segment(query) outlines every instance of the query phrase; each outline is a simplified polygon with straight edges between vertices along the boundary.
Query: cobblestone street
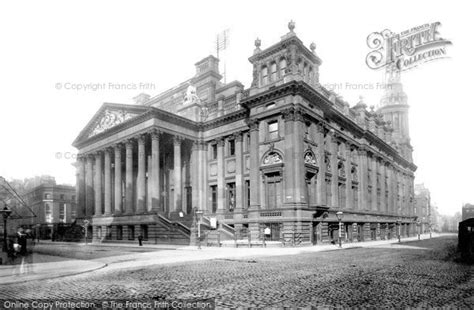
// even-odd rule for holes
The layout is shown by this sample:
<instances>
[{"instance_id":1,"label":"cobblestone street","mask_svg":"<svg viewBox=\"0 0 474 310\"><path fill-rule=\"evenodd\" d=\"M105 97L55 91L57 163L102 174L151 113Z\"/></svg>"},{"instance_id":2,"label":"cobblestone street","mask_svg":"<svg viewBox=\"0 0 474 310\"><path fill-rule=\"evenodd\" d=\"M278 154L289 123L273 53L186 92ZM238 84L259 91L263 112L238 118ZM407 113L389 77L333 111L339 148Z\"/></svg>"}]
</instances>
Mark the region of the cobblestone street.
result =
<instances>
[{"instance_id":1,"label":"cobblestone street","mask_svg":"<svg viewBox=\"0 0 474 310\"><path fill-rule=\"evenodd\" d=\"M84 299L126 299L130 300L151 299L215 299L217 307L305 307L309 306L376 307L414 307L447 306L461 308L471 308L474 303L473 267L453 262L445 250L453 248L456 243L454 236L390 245L294 255L257 258L219 259L197 262L114 271L100 270L80 275L37 282L0 286L0 299L20 300L51 299Z\"/></svg>"}]
</instances>

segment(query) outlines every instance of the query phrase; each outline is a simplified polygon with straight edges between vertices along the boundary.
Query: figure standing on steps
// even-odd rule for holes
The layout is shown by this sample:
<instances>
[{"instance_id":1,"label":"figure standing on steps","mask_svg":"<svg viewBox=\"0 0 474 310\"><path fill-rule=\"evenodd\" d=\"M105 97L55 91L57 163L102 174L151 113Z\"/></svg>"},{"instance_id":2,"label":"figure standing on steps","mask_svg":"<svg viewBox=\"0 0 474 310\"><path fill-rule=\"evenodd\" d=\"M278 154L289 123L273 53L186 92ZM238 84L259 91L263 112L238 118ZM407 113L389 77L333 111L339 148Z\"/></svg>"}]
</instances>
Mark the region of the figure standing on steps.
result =
<instances>
[{"instance_id":1,"label":"figure standing on steps","mask_svg":"<svg viewBox=\"0 0 474 310\"><path fill-rule=\"evenodd\" d=\"M142 240L143 242L143 237L141 233L138 237L139 245L140 246L142 246L143 245Z\"/></svg>"}]
</instances>

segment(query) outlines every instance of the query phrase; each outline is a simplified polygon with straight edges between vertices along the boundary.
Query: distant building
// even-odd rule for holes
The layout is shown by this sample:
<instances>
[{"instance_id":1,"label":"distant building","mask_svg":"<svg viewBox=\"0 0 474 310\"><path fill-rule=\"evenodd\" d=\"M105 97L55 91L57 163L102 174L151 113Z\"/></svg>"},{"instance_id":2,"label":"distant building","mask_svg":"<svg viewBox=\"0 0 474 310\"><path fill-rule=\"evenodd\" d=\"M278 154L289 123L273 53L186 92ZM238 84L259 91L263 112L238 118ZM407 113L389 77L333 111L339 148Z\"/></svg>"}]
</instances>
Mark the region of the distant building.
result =
<instances>
[{"instance_id":1,"label":"distant building","mask_svg":"<svg viewBox=\"0 0 474 310\"><path fill-rule=\"evenodd\" d=\"M474 205L472 204L465 204L462 208L462 221L463 221L470 218L474 218Z\"/></svg>"},{"instance_id":2,"label":"distant building","mask_svg":"<svg viewBox=\"0 0 474 310\"><path fill-rule=\"evenodd\" d=\"M429 225L433 223L432 220L432 212L430 204L430 191L422 184L415 184L415 203L414 212L417 217L417 219L421 226L421 233L429 233Z\"/></svg>"},{"instance_id":3,"label":"distant building","mask_svg":"<svg viewBox=\"0 0 474 310\"><path fill-rule=\"evenodd\" d=\"M29 208L29 211L25 206L21 206L17 203L16 210L17 214L23 218L15 220L16 226L22 226L31 229L43 239L48 239L53 238L54 228L59 224L70 224L76 219L76 201L75 187L67 185L57 185L49 183L37 186L30 191L21 196ZM37 215L32 218L32 214Z\"/></svg>"}]
</instances>

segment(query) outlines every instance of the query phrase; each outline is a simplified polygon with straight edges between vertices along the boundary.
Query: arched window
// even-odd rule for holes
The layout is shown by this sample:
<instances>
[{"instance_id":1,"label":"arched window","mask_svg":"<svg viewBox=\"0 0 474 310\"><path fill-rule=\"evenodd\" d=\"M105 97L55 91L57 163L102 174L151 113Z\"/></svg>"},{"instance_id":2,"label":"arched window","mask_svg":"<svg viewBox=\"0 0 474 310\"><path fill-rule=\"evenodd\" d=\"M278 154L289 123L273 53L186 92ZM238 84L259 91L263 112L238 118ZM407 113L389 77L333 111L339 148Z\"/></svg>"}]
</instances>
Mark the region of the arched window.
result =
<instances>
[{"instance_id":1,"label":"arched window","mask_svg":"<svg viewBox=\"0 0 474 310\"><path fill-rule=\"evenodd\" d=\"M262 66L262 85L264 85L268 84L268 69L265 65L263 68Z\"/></svg>"},{"instance_id":2,"label":"arched window","mask_svg":"<svg viewBox=\"0 0 474 310\"><path fill-rule=\"evenodd\" d=\"M280 76L281 78L285 76L287 66L287 62L285 58L282 58L280 61Z\"/></svg>"},{"instance_id":3,"label":"arched window","mask_svg":"<svg viewBox=\"0 0 474 310\"><path fill-rule=\"evenodd\" d=\"M277 66L275 62L273 62L270 66L271 77L271 81L273 82L277 80Z\"/></svg>"}]
</instances>

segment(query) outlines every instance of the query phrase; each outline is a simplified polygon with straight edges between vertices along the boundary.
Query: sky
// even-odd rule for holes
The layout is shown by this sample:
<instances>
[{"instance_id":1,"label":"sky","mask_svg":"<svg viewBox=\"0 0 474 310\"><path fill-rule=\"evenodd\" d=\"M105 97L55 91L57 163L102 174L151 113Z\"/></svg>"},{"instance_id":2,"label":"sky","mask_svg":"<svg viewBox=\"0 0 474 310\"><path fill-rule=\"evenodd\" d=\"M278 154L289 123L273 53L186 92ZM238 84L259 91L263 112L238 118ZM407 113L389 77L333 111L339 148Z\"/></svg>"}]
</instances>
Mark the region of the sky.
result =
<instances>
[{"instance_id":1,"label":"sky","mask_svg":"<svg viewBox=\"0 0 474 310\"><path fill-rule=\"evenodd\" d=\"M253 70L247 58L253 54L255 38L261 38L263 49L279 41L281 36L288 32L287 24L292 19L296 24L295 32L307 47L314 41L317 55L322 59L320 83L337 91L353 107L362 95L369 106L378 104L383 91L377 84L383 82L383 72L369 69L364 61L369 50L366 39L369 34L387 29L397 33L427 23L440 22L439 34L453 43L447 47L447 58L427 63L402 73L402 80L410 107L409 118L411 141L414 148L414 162L418 166L415 183L425 183L432 193L432 200L442 214L453 214L461 209L463 203L474 202L474 149L471 120L474 114L473 102L465 93L471 89L473 67L471 53L474 49L469 22L469 4L431 1L256 1L85 1L3 1L0 5L0 135L2 146L0 153L0 175L8 179L47 174L55 176L58 183L75 184L75 149L70 145L104 102L133 103L133 97L144 91L152 96L194 76L196 62L215 52L215 35L229 28L229 45L223 56L227 82L238 80L249 88Z\"/></svg>"}]
</instances>

